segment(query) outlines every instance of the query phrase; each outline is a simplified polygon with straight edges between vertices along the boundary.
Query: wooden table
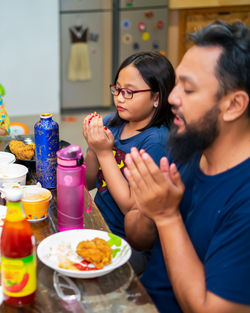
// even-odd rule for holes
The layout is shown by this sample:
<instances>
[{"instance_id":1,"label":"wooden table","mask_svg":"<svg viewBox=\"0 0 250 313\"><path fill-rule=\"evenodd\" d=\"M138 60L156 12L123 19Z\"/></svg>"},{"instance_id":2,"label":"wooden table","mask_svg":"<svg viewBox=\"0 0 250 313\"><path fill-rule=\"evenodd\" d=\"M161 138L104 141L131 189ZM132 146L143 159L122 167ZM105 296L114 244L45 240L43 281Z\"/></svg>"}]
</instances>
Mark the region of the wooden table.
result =
<instances>
[{"instance_id":1,"label":"wooden table","mask_svg":"<svg viewBox=\"0 0 250 313\"><path fill-rule=\"evenodd\" d=\"M150 297L136 276L128 262L119 268L104 276L92 279L73 279L81 291L81 299L84 309L77 310L77 313L141 313L153 313L158 312ZM37 259L37 287L36 298L34 303L21 308L12 307L4 303L0 307L0 312L8 313L25 312L53 313L76 312L73 308L69 306L59 298L53 286L53 273L55 272ZM45 238L53 233L57 232L57 219L56 190L52 190L53 197L50 204L49 213L49 218L41 222L31 223L36 240L37 245ZM109 231L108 227L98 209L93 201L91 212L84 215L84 227L88 229L93 229ZM30 171L29 181L32 183L35 178Z\"/></svg>"}]
</instances>

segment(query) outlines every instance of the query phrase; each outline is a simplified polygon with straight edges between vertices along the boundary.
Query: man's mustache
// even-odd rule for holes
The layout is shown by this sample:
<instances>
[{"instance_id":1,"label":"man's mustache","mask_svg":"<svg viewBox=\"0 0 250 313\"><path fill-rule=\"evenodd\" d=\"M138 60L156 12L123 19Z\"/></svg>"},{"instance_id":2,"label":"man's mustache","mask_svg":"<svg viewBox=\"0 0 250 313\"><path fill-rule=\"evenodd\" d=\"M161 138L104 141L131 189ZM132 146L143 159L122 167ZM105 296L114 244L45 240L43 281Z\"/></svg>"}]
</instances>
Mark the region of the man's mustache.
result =
<instances>
[{"instance_id":1,"label":"man's mustache","mask_svg":"<svg viewBox=\"0 0 250 313\"><path fill-rule=\"evenodd\" d=\"M183 120L185 125L186 125L186 121L184 116L179 110L177 106L172 105L171 108L172 111L174 115L176 115L181 119Z\"/></svg>"}]
</instances>

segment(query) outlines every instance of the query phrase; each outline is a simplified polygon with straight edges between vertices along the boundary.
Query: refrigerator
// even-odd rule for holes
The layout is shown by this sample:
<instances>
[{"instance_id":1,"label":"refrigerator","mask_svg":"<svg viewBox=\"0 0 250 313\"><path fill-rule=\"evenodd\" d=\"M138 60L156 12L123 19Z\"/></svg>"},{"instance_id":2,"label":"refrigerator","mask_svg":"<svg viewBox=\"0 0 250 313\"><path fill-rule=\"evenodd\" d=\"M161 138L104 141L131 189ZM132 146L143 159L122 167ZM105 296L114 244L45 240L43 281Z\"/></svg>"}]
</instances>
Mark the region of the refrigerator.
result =
<instances>
[{"instance_id":1,"label":"refrigerator","mask_svg":"<svg viewBox=\"0 0 250 313\"><path fill-rule=\"evenodd\" d=\"M155 50L160 52L165 55L167 48L168 13L168 0L113 0L113 26L114 24L113 33L113 78L122 61L133 53L145 50Z\"/></svg>"},{"instance_id":2,"label":"refrigerator","mask_svg":"<svg viewBox=\"0 0 250 313\"><path fill-rule=\"evenodd\" d=\"M60 78L61 85L60 92L61 107L62 111L81 109L103 108L111 106L112 102L109 89L109 85L112 80L112 0L60 0L60 38L61 48L60 65L61 69Z\"/></svg>"}]
</instances>

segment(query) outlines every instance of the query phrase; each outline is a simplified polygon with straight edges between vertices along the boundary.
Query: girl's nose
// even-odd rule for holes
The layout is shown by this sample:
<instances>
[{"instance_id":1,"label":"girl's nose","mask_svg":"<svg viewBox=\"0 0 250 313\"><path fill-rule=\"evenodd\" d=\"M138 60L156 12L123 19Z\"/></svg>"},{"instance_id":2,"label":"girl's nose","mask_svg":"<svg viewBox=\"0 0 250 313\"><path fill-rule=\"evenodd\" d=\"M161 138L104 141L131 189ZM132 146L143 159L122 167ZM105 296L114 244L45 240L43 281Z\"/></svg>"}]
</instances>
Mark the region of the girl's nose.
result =
<instances>
[{"instance_id":1,"label":"girl's nose","mask_svg":"<svg viewBox=\"0 0 250 313\"><path fill-rule=\"evenodd\" d=\"M125 98L123 96L121 91L117 97L117 100L121 102L124 102L125 100Z\"/></svg>"}]
</instances>

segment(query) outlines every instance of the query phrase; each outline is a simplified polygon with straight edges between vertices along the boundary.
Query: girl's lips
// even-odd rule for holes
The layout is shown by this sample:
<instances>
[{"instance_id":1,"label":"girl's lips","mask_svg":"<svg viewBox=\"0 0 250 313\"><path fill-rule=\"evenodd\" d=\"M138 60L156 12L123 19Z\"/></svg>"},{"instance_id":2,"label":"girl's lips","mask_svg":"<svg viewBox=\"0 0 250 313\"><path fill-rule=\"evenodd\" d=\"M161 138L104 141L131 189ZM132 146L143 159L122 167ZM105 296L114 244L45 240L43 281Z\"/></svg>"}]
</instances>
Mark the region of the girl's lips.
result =
<instances>
[{"instance_id":1,"label":"girl's lips","mask_svg":"<svg viewBox=\"0 0 250 313\"><path fill-rule=\"evenodd\" d=\"M125 111L125 109L123 107L119 106L117 106L117 110L120 111Z\"/></svg>"}]
</instances>

